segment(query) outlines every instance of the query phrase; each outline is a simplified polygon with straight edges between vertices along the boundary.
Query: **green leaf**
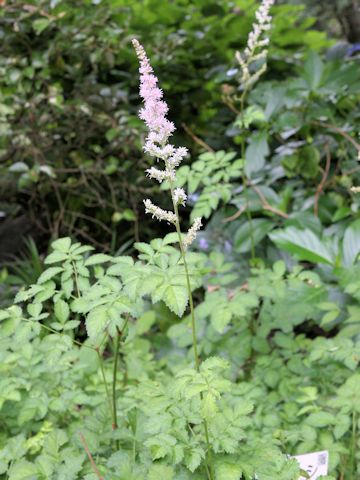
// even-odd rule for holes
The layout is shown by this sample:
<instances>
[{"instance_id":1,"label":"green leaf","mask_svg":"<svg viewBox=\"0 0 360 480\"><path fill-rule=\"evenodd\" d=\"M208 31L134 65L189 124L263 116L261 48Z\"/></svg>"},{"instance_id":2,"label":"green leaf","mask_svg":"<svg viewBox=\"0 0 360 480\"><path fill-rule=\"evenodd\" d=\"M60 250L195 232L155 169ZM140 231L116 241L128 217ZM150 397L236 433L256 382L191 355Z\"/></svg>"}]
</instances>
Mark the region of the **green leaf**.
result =
<instances>
[{"instance_id":1,"label":"green leaf","mask_svg":"<svg viewBox=\"0 0 360 480\"><path fill-rule=\"evenodd\" d=\"M311 145L308 145L300 150L299 172L304 178L308 178L310 179L314 178L318 175L319 169L319 164L321 155L318 149Z\"/></svg>"},{"instance_id":2,"label":"green leaf","mask_svg":"<svg viewBox=\"0 0 360 480\"><path fill-rule=\"evenodd\" d=\"M338 310L332 310L334 311L330 311L326 314L324 316L321 321L321 327L325 327L329 324L333 322L339 315L340 311Z\"/></svg>"},{"instance_id":3,"label":"green leaf","mask_svg":"<svg viewBox=\"0 0 360 480\"><path fill-rule=\"evenodd\" d=\"M206 419L211 419L216 413L218 409L215 396L210 392L207 392L204 396L202 401L202 405L201 409L203 417Z\"/></svg>"},{"instance_id":4,"label":"green leaf","mask_svg":"<svg viewBox=\"0 0 360 480\"><path fill-rule=\"evenodd\" d=\"M76 320L69 320L71 321L67 321L63 329L66 330L70 330L76 328L80 325L80 321Z\"/></svg>"},{"instance_id":5,"label":"green leaf","mask_svg":"<svg viewBox=\"0 0 360 480\"><path fill-rule=\"evenodd\" d=\"M64 261L65 260L68 258L68 254L60 252L61 251L55 251L46 257L44 261L45 264L50 264Z\"/></svg>"},{"instance_id":6,"label":"green leaf","mask_svg":"<svg viewBox=\"0 0 360 480\"><path fill-rule=\"evenodd\" d=\"M85 260L84 265L87 266L96 265L108 262L112 260L112 257L108 255L100 253L99 254L95 254L90 256L90 257Z\"/></svg>"},{"instance_id":7,"label":"green leaf","mask_svg":"<svg viewBox=\"0 0 360 480\"><path fill-rule=\"evenodd\" d=\"M134 245L137 250L142 253L144 253L150 256L154 255L154 251L152 247L148 244L143 242L136 242Z\"/></svg>"},{"instance_id":8,"label":"green leaf","mask_svg":"<svg viewBox=\"0 0 360 480\"><path fill-rule=\"evenodd\" d=\"M148 475L147 480L173 480L174 478L175 473L173 467L159 464L155 464L150 467L150 469Z\"/></svg>"},{"instance_id":9,"label":"green leaf","mask_svg":"<svg viewBox=\"0 0 360 480\"><path fill-rule=\"evenodd\" d=\"M335 416L327 412L322 411L320 412L311 413L305 420L306 424L307 424L311 426L320 428L325 427L329 427L334 424L335 420Z\"/></svg>"},{"instance_id":10,"label":"green leaf","mask_svg":"<svg viewBox=\"0 0 360 480\"><path fill-rule=\"evenodd\" d=\"M99 335L99 334L103 332L107 325L108 321L108 315L106 306L100 306L91 311L87 317L86 322L86 329L90 340L95 341Z\"/></svg>"},{"instance_id":11,"label":"green leaf","mask_svg":"<svg viewBox=\"0 0 360 480\"><path fill-rule=\"evenodd\" d=\"M360 251L360 220L357 220L351 224L345 231L343 242L343 262L344 266L349 267L356 261Z\"/></svg>"},{"instance_id":12,"label":"green leaf","mask_svg":"<svg viewBox=\"0 0 360 480\"><path fill-rule=\"evenodd\" d=\"M0 310L0 321L1 321L10 317L10 315L8 311L4 310Z\"/></svg>"},{"instance_id":13,"label":"green leaf","mask_svg":"<svg viewBox=\"0 0 360 480\"><path fill-rule=\"evenodd\" d=\"M250 177L252 173L258 172L264 167L265 163L265 159L268 154L269 156L269 149L267 141L267 134L264 130L253 135L250 140L248 147L246 149L245 156L246 160L245 167L246 176Z\"/></svg>"},{"instance_id":14,"label":"green leaf","mask_svg":"<svg viewBox=\"0 0 360 480\"><path fill-rule=\"evenodd\" d=\"M32 25L37 35L39 35L51 24L52 20L52 19L45 18L41 18L33 21Z\"/></svg>"},{"instance_id":15,"label":"green leaf","mask_svg":"<svg viewBox=\"0 0 360 480\"><path fill-rule=\"evenodd\" d=\"M301 230L294 227L289 227L283 230L278 230L269 234L270 239L280 248L296 256L299 260L308 261L314 263L324 263L332 265L334 264L334 259L332 253L316 235L310 229Z\"/></svg>"},{"instance_id":16,"label":"green leaf","mask_svg":"<svg viewBox=\"0 0 360 480\"><path fill-rule=\"evenodd\" d=\"M68 253L70 249L71 244L71 240L70 237L64 237L52 242L51 247L55 250L64 253Z\"/></svg>"},{"instance_id":17,"label":"green leaf","mask_svg":"<svg viewBox=\"0 0 360 480\"><path fill-rule=\"evenodd\" d=\"M241 478L243 471L241 467L235 463L231 463L222 459L220 462L216 463L215 468L215 480L238 480Z\"/></svg>"},{"instance_id":18,"label":"green leaf","mask_svg":"<svg viewBox=\"0 0 360 480\"><path fill-rule=\"evenodd\" d=\"M152 310L145 312L137 319L136 326L136 330L139 335L141 335L149 331L153 324L155 323L156 319L156 313Z\"/></svg>"},{"instance_id":19,"label":"green leaf","mask_svg":"<svg viewBox=\"0 0 360 480\"><path fill-rule=\"evenodd\" d=\"M43 302L47 300L52 297L55 293L56 284L51 280L41 285L42 289L40 292L35 295L35 301L38 302Z\"/></svg>"},{"instance_id":20,"label":"green leaf","mask_svg":"<svg viewBox=\"0 0 360 480\"><path fill-rule=\"evenodd\" d=\"M9 480L38 480L38 471L37 467L33 464L25 460L20 460L13 465L8 472L8 476Z\"/></svg>"},{"instance_id":21,"label":"green leaf","mask_svg":"<svg viewBox=\"0 0 360 480\"><path fill-rule=\"evenodd\" d=\"M44 283L52 278L59 273L63 271L63 268L61 267L50 267L41 274L37 281L38 284L40 284Z\"/></svg>"},{"instance_id":22,"label":"green leaf","mask_svg":"<svg viewBox=\"0 0 360 480\"><path fill-rule=\"evenodd\" d=\"M56 318L58 319L61 324L63 324L68 320L70 311L68 304L64 300L60 299L55 303L55 305L54 309Z\"/></svg>"},{"instance_id":23,"label":"green leaf","mask_svg":"<svg viewBox=\"0 0 360 480\"><path fill-rule=\"evenodd\" d=\"M212 356L203 361L201 364L200 370L202 371L213 370L225 370L229 368L229 362L223 358L214 356Z\"/></svg>"},{"instance_id":24,"label":"green leaf","mask_svg":"<svg viewBox=\"0 0 360 480\"><path fill-rule=\"evenodd\" d=\"M304 65L304 72L303 76L309 86L310 90L315 91L320 85L324 69L324 65L320 58L318 54L311 50Z\"/></svg>"},{"instance_id":25,"label":"green leaf","mask_svg":"<svg viewBox=\"0 0 360 480\"><path fill-rule=\"evenodd\" d=\"M170 310L180 317L182 317L188 302L188 293L186 287L174 285L169 285L166 289L162 297L163 300Z\"/></svg>"},{"instance_id":26,"label":"green leaf","mask_svg":"<svg viewBox=\"0 0 360 480\"><path fill-rule=\"evenodd\" d=\"M200 465L202 460L205 456L205 453L202 448L192 448L190 454L186 456L185 462L188 469L192 472L194 472Z\"/></svg>"},{"instance_id":27,"label":"green leaf","mask_svg":"<svg viewBox=\"0 0 360 480\"><path fill-rule=\"evenodd\" d=\"M215 330L216 331L220 334L224 332L225 327L229 324L232 318L232 314L231 310L224 305L220 303L218 308L215 307L211 315L211 324Z\"/></svg>"},{"instance_id":28,"label":"green leaf","mask_svg":"<svg viewBox=\"0 0 360 480\"><path fill-rule=\"evenodd\" d=\"M244 128L248 129L251 124L259 122L260 123L265 121L266 119L264 112L258 105L249 105L251 106L247 107L244 113L243 118L239 117L238 118L238 119L235 123L235 125L244 126Z\"/></svg>"},{"instance_id":29,"label":"green leaf","mask_svg":"<svg viewBox=\"0 0 360 480\"><path fill-rule=\"evenodd\" d=\"M42 310L42 304L40 303L32 303L27 306L27 310L30 316L35 318L39 316Z\"/></svg>"}]
</instances>

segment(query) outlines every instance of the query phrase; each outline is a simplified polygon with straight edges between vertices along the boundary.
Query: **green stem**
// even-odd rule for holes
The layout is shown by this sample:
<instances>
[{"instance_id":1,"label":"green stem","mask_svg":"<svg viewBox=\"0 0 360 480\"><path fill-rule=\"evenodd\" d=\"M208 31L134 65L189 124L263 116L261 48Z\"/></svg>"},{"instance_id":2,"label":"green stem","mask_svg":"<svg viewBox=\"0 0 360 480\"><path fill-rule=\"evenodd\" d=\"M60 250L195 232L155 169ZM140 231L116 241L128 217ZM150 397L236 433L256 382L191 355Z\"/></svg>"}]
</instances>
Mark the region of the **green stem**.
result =
<instances>
[{"instance_id":1,"label":"green stem","mask_svg":"<svg viewBox=\"0 0 360 480\"><path fill-rule=\"evenodd\" d=\"M115 421L114 416L114 412L111 399L109 388L106 380L102 355L101 354L99 348L94 349L96 350L98 356L101 373L103 381L105 387L106 395L109 406L109 410L111 414L112 422L112 427L114 428Z\"/></svg>"},{"instance_id":2,"label":"green stem","mask_svg":"<svg viewBox=\"0 0 360 480\"><path fill-rule=\"evenodd\" d=\"M107 400L109 404L109 409L111 414L112 420L112 427L114 430L116 422L116 417L114 417L114 411L112 405L110 394L108 386L105 375L103 359L101 354L100 353L100 347L96 347L94 348L97 353L103 381L105 388ZM78 278L76 265L72 260L72 263L74 271L75 279L75 284L78 298L79 296L80 298L80 292L78 284Z\"/></svg>"},{"instance_id":3,"label":"green stem","mask_svg":"<svg viewBox=\"0 0 360 480\"><path fill-rule=\"evenodd\" d=\"M178 206L175 200L174 195L174 191L172 182L170 182L171 194L174 210L176 217L176 221L175 225L176 231L178 235L178 239L181 255L183 262L185 272L187 288L188 292L191 321L192 331L193 344L194 356L195 364L197 372L199 372L200 362L198 354L197 343L196 326L194 308L192 293L191 288L189 272L187 263L186 258L186 254L184 246L182 240L181 235L179 215Z\"/></svg>"},{"instance_id":4,"label":"green stem","mask_svg":"<svg viewBox=\"0 0 360 480\"><path fill-rule=\"evenodd\" d=\"M248 192L247 185L247 179L245 171L245 167L246 163L245 162L242 176L244 193L246 203L246 207L245 209L247 217L250 227L250 245L251 259L254 260L255 258L255 245L253 229L252 217L251 212L249 206ZM240 116L243 123L243 118L244 104L247 92L247 89L245 89L240 99ZM243 136L241 138L241 155L242 159L246 162L245 155L245 140ZM245 127L242 125L243 129Z\"/></svg>"},{"instance_id":5,"label":"green stem","mask_svg":"<svg viewBox=\"0 0 360 480\"><path fill-rule=\"evenodd\" d=\"M189 299L189 303L192 329L193 347L196 370L198 373L200 370L200 361L198 353L197 342L196 325L194 307L188 267L186 259L186 252L181 237L180 220L178 206L175 200L173 182L169 181L174 211L176 218L175 228L178 235L179 246L184 266L187 287ZM204 430L207 449L207 459L205 467L207 472L208 480L214 480L211 449L210 444L207 422L203 419ZM202 392L200 395L202 401ZM165 168L168 168L167 164Z\"/></svg>"},{"instance_id":6,"label":"green stem","mask_svg":"<svg viewBox=\"0 0 360 480\"><path fill-rule=\"evenodd\" d=\"M117 415L116 394L116 387L117 377L118 361L120 346L120 340L121 336L119 331L116 338L115 348L115 352L113 374L112 393L113 407L113 411L114 423L113 427L115 430L118 426L117 421Z\"/></svg>"},{"instance_id":7,"label":"green stem","mask_svg":"<svg viewBox=\"0 0 360 480\"><path fill-rule=\"evenodd\" d=\"M120 347L121 340L129 320L129 313L125 320L121 331L118 330L117 333L115 344L114 364L113 371L112 394L113 420L113 424L112 426L114 430L118 428L117 417L117 413L116 390L117 377L118 367L118 363ZM116 440L116 447L119 451L119 440Z\"/></svg>"},{"instance_id":8,"label":"green stem","mask_svg":"<svg viewBox=\"0 0 360 480\"><path fill-rule=\"evenodd\" d=\"M75 285L77 293L77 296L80 297L80 292L78 282L78 274L75 262L73 261L71 262L73 267L75 280Z\"/></svg>"},{"instance_id":9,"label":"green stem","mask_svg":"<svg viewBox=\"0 0 360 480\"><path fill-rule=\"evenodd\" d=\"M115 349L115 353L113 373L112 393L113 411L113 426L112 424L113 430L114 430L118 428L117 419L117 412L116 391L117 373L118 365L118 361L120 345L120 338L121 336L119 331L116 338ZM117 439L115 440L116 450L119 450L119 440Z\"/></svg>"},{"instance_id":10,"label":"green stem","mask_svg":"<svg viewBox=\"0 0 360 480\"><path fill-rule=\"evenodd\" d=\"M353 480L354 476L356 472L356 429L357 431L356 424L356 413L354 410L352 413L352 436L351 455L350 462L351 476L351 480Z\"/></svg>"},{"instance_id":11,"label":"green stem","mask_svg":"<svg viewBox=\"0 0 360 480\"><path fill-rule=\"evenodd\" d=\"M90 349L92 350L96 350L94 347L84 344L72 338L68 335L54 329L44 324L39 323L40 326L46 330L52 333L59 334L57 335L65 336L71 339L72 343L77 345L81 347L85 347ZM31 322L33 321L31 320L25 320Z\"/></svg>"}]
</instances>

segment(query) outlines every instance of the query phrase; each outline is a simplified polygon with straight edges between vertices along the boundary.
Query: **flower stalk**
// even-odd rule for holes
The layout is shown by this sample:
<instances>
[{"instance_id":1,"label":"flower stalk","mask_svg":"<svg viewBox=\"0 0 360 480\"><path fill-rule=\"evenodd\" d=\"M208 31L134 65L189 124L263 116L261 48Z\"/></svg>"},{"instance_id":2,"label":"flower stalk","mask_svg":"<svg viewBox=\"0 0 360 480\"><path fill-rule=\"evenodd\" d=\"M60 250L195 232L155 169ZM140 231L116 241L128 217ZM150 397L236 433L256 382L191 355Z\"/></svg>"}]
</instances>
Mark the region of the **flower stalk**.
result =
<instances>
[{"instance_id":1,"label":"flower stalk","mask_svg":"<svg viewBox=\"0 0 360 480\"><path fill-rule=\"evenodd\" d=\"M145 212L151 214L155 218L173 225L178 235L178 240L182 261L184 266L189 302L192 332L195 368L199 373L200 367L200 359L198 354L196 324L189 270L186 258L186 250L194 241L198 231L201 227L201 218L196 218L186 234L182 234L180 224L179 205L185 206L188 197L182 188L176 187L176 169L188 152L185 147L176 147L169 143L169 138L175 130L175 125L166 118L168 107L163 99L163 91L157 86L158 80L154 74L144 48L135 38L133 44L140 63L140 95L143 99L144 105L138 115L147 125L149 132L144 145L144 151L158 160L162 160L165 168L162 170L155 167L148 168L146 172L149 177L161 183L166 180L170 187L171 198L174 211L167 211L153 204L150 199L144 200ZM211 457L211 450L207 423L204 418L203 423L207 448L206 463L205 467L207 474L208 480L214 479Z\"/></svg>"},{"instance_id":2,"label":"flower stalk","mask_svg":"<svg viewBox=\"0 0 360 480\"><path fill-rule=\"evenodd\" d=\"M266 35L270 29L272 18L269 14L271 6L274 4L274 0L263 0L255 15L256 21L253 25L252 31L249 34L246 46L243 53L236 52L235 57L239 64L241 69L241 74L239 82L242 93L240 97L240 110L239 114L242 124L244 124L244 109L246 97L253 84L257 82L261 76L266 71L267 65L267 59L269 39ZM249 208L249 204L247 186L247 178L244 170L243 175L243 182L244 194L246 201L246 213L250 228L251 259L255 260L255 245L251 212ZM245 158L245 139L242 137L241 146L241 152L242 158ZM254 67L258 61L262 62L260 68Z\"/></svg>"},{"instance_id":3,"label":"flower stalk","mask_svg":"<svg viewBox=\"0 0 360 480\"><path fill-rule=\"evenodd\" d=\"M243 93L241 97L241 103L243 104L246 94L249 89L260 77L266 70L267 66L266 60L268 51L267 47L269 43L269 39L265 34L270 30L272 18L269 14L270 8L274 4L274 0L262 0L262 2L255 14L257 20L253 25L252 31L249 34L246 47L243 53L236 52L235 57L239 64L241 69L241 73L240 84L243 90ZM256 69L254 64L259 61L263 62L260 68Z\"/></svg>"}]
</instances>

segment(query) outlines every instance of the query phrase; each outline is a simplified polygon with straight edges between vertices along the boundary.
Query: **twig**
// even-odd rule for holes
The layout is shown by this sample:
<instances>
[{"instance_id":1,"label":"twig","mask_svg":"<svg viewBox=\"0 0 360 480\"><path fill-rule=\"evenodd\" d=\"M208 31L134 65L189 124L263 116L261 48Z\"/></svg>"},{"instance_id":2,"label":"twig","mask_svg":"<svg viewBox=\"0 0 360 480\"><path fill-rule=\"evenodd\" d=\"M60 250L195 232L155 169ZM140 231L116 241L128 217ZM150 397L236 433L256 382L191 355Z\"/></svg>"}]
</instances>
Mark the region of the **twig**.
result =
<instances>
[{"instance_id":1,"label":"twig","mask_svg":"<svg viewBox=\"0 0 360 480\"><path fill-rule=\"evenodd\" d=\"M83 213L69 210L67 210L67 213L76 217L78 217L98 225L110 235L112 234L112 230L105 224L101 221L94 217L92 217Z\"/></svg>"},{"instance_id":2,"label":"twig","mask_svg":"<svg viewBox=\"0 0 360 480\"><path fill-rule=\"evenodd\" d=\"M249 183L252 189L256 192L259 197L262 204L263 209L273 213L286 219L288 218L288 214L270 205L264 195L258 187L254 185L249 181Z\"/></svg>"},{"instance_id":3,"label":"twig","mask_svg":"<svg viewBox=\"0 0 360 480\"><path fill-rule=\"evenodd\" d=\"M360 172L360 167L355 167L357 168L354 168L348 171L343 172L343 176L346 176L351 175L358 172L359 170Z\"/></svg>"},{"instance_id":4,"label":"twig","mask_svg":"<svg viewBox=\"0 0 360 480\"><path fill-rule=\"evenodd\" d=\"M65 208L58 188L56 184L52 178L50 176L50 182L53 188L58 203L59 211L52 233L55 238L58 238L61 224L64 217L65 212Z\"/></svg>"},{"instance_id":5,"label":"twig","mask_svg":"<svg viewBox=\"0 0 360 480\"><path fill-rule=\"evenodd\" d=\"M236 108L230 100L224 96L223 95L222 99L225 105L234 113L238 115L240 114L240 111L237 109Z\"/></svg>"},{"instance_id":6,"label":"twig","mask_svg":"<svg viewBox=\"0 0 360 480\"><path fill-rule=\"evenodd\" d=\"M340 128L334 125L322 122L316 121L311 121L310 123L326 128L330 129L334 131L345 138L346 139L356 148L359 154L360 154L360 144L353 139L350 135Z\"/></svg>"},{"instance_id":7,"label":"twig","mask_svg":"<svg viewBox=\"0 0 360 480\"><path fill-rule=\"evenodd\" d=\"M229 217L227 217L221 221L224 223L226 223L234 220L241 216L241 214L247 209L244 206L240 208L236 213Z\"/></svg>"},{"instance_id":8,"label":"twig","mask_svg":"<svg viewBox=\"0 0 360 480\"><path fill-rule=\"evenodd\" d=\"M82 230L70 225L64 221L63 224L65 226L70 230L74 232L88 241L92 244L97 246L104 251L109 251L109 245L107 244L103 244L99 242L89 235Z\"/></svg>"},{"instance_id":9,"label":"twig","mask_svg":"<svg viewBox=\"0 0 360 480\"><path fill-rule=\"evenodd\" d=\"M318 217L318 206L320 194L321 194L323 190L326 183L327 178L329 174L331 163L331 156L329 146L328 144L325 144L326 162L326 164L324 172L321 180L318 186L317 187L314 199L314 215Z\"/></svg>"},{"instance_id":10,"label":"twig","mask_svg":"<svg viewBox=\"0 0 360 480\"><path fill-rule=\"evenodd\" d=\"M182 126L186 132L194 141L195 142L204 148L209 152L214 153L215 151L205 142L193 133L191 129L184 123L182 123Z\"/></svg>"},{"instance_id":11,"label":"twig","mask_svg":"<svg viewBox=\"0 0 360 480\"><path fill-rule=\"evenodd\" d=\"M80 438L85 450L90 462L94 472L99 479L100 480L105 480L105 479L100 473L97 467L93 458L86 442L84 437L81 432L80 434Z\"/></svg>"},{"instance_id":12,"label":"twig","mask_svg":"<svg viewBox=\"0 0 360 480\"><path fill-rule=\"evenodd\" d=\"M77 345L81 347L85 347L87 348L95 351L96 350L95 348L84 343L82 343L74 339L73 339L68 335L54 329L46 325L39 322L38 321L38 325L43 328L52 333L60 335L64 337L67 336L72 342L72 343ZM26 318L26 321L32 322L31 320L27 320Z\"/></svg>"},{"instance_id":13,"label":"twig","mask_svg":"<svg viewBox=\"0 0 360 480\"><path fill-rule=\"evenodd\" d=\"M283 218L287 219L288 218L288 214L270 205L264 195L259 188L254 185L248 180L248 182L252 189L256 192L260 199L263 209L270 212L282 217ZM246 209L245 207L241 207L236 213L231 216L224 219L223 220L224 223L226 223L234 220L241 216L241 215Z\"/></svg>"}]
</instances>

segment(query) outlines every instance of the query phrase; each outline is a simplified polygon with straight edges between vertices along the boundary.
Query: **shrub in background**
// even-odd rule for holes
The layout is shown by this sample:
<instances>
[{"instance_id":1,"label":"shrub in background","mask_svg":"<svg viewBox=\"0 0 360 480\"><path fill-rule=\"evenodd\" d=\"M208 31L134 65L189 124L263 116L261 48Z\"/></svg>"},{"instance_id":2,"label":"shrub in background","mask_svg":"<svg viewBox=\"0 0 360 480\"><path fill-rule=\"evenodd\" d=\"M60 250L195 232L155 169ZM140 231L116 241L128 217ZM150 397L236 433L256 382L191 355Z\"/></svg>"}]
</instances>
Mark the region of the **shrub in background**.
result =
<instances>
[{"instance_id":1,"label":"shrub in background","mask_svg":"<svg viewBox=\"0 0 360 480\"><path fill-rule=\"evenodd\" d=\"M136 117L135 84L135 63L130 47L130 37L136 35L153 48L154 63L162 69L164 85L168 91L169 103L177 114L178 138L185 145L192 141L183 128L184 124L207 141L217 148L223 148L229 144L223 134L231 118L222 101L220 83L225 79L235 50L242 47L251 24L256 4L254 0L221 3L204 0L186 2L148 1L143 4L125 0L93 2L42 0L5 2L0 11L1 56L0 137L0 209L14 240L23 234L25 227L10 222L11 217L25 215L33 225L32 234L44 239L44 248L50 238L68 233L105 251L114 251L129 240L139 238L139 220L144 238L156 227L146 222L139 209L143 197L149 195L153 189L144 181L142 172L147 163L139 155L139 134L142 127ZM273 75L283 74L293 70L296 61L294 55L310 47L318 49L328 44L323 33L311 29L314 19L303 19L301 6L278 6L273 35Z\"/></svg>"}]
</instances>

